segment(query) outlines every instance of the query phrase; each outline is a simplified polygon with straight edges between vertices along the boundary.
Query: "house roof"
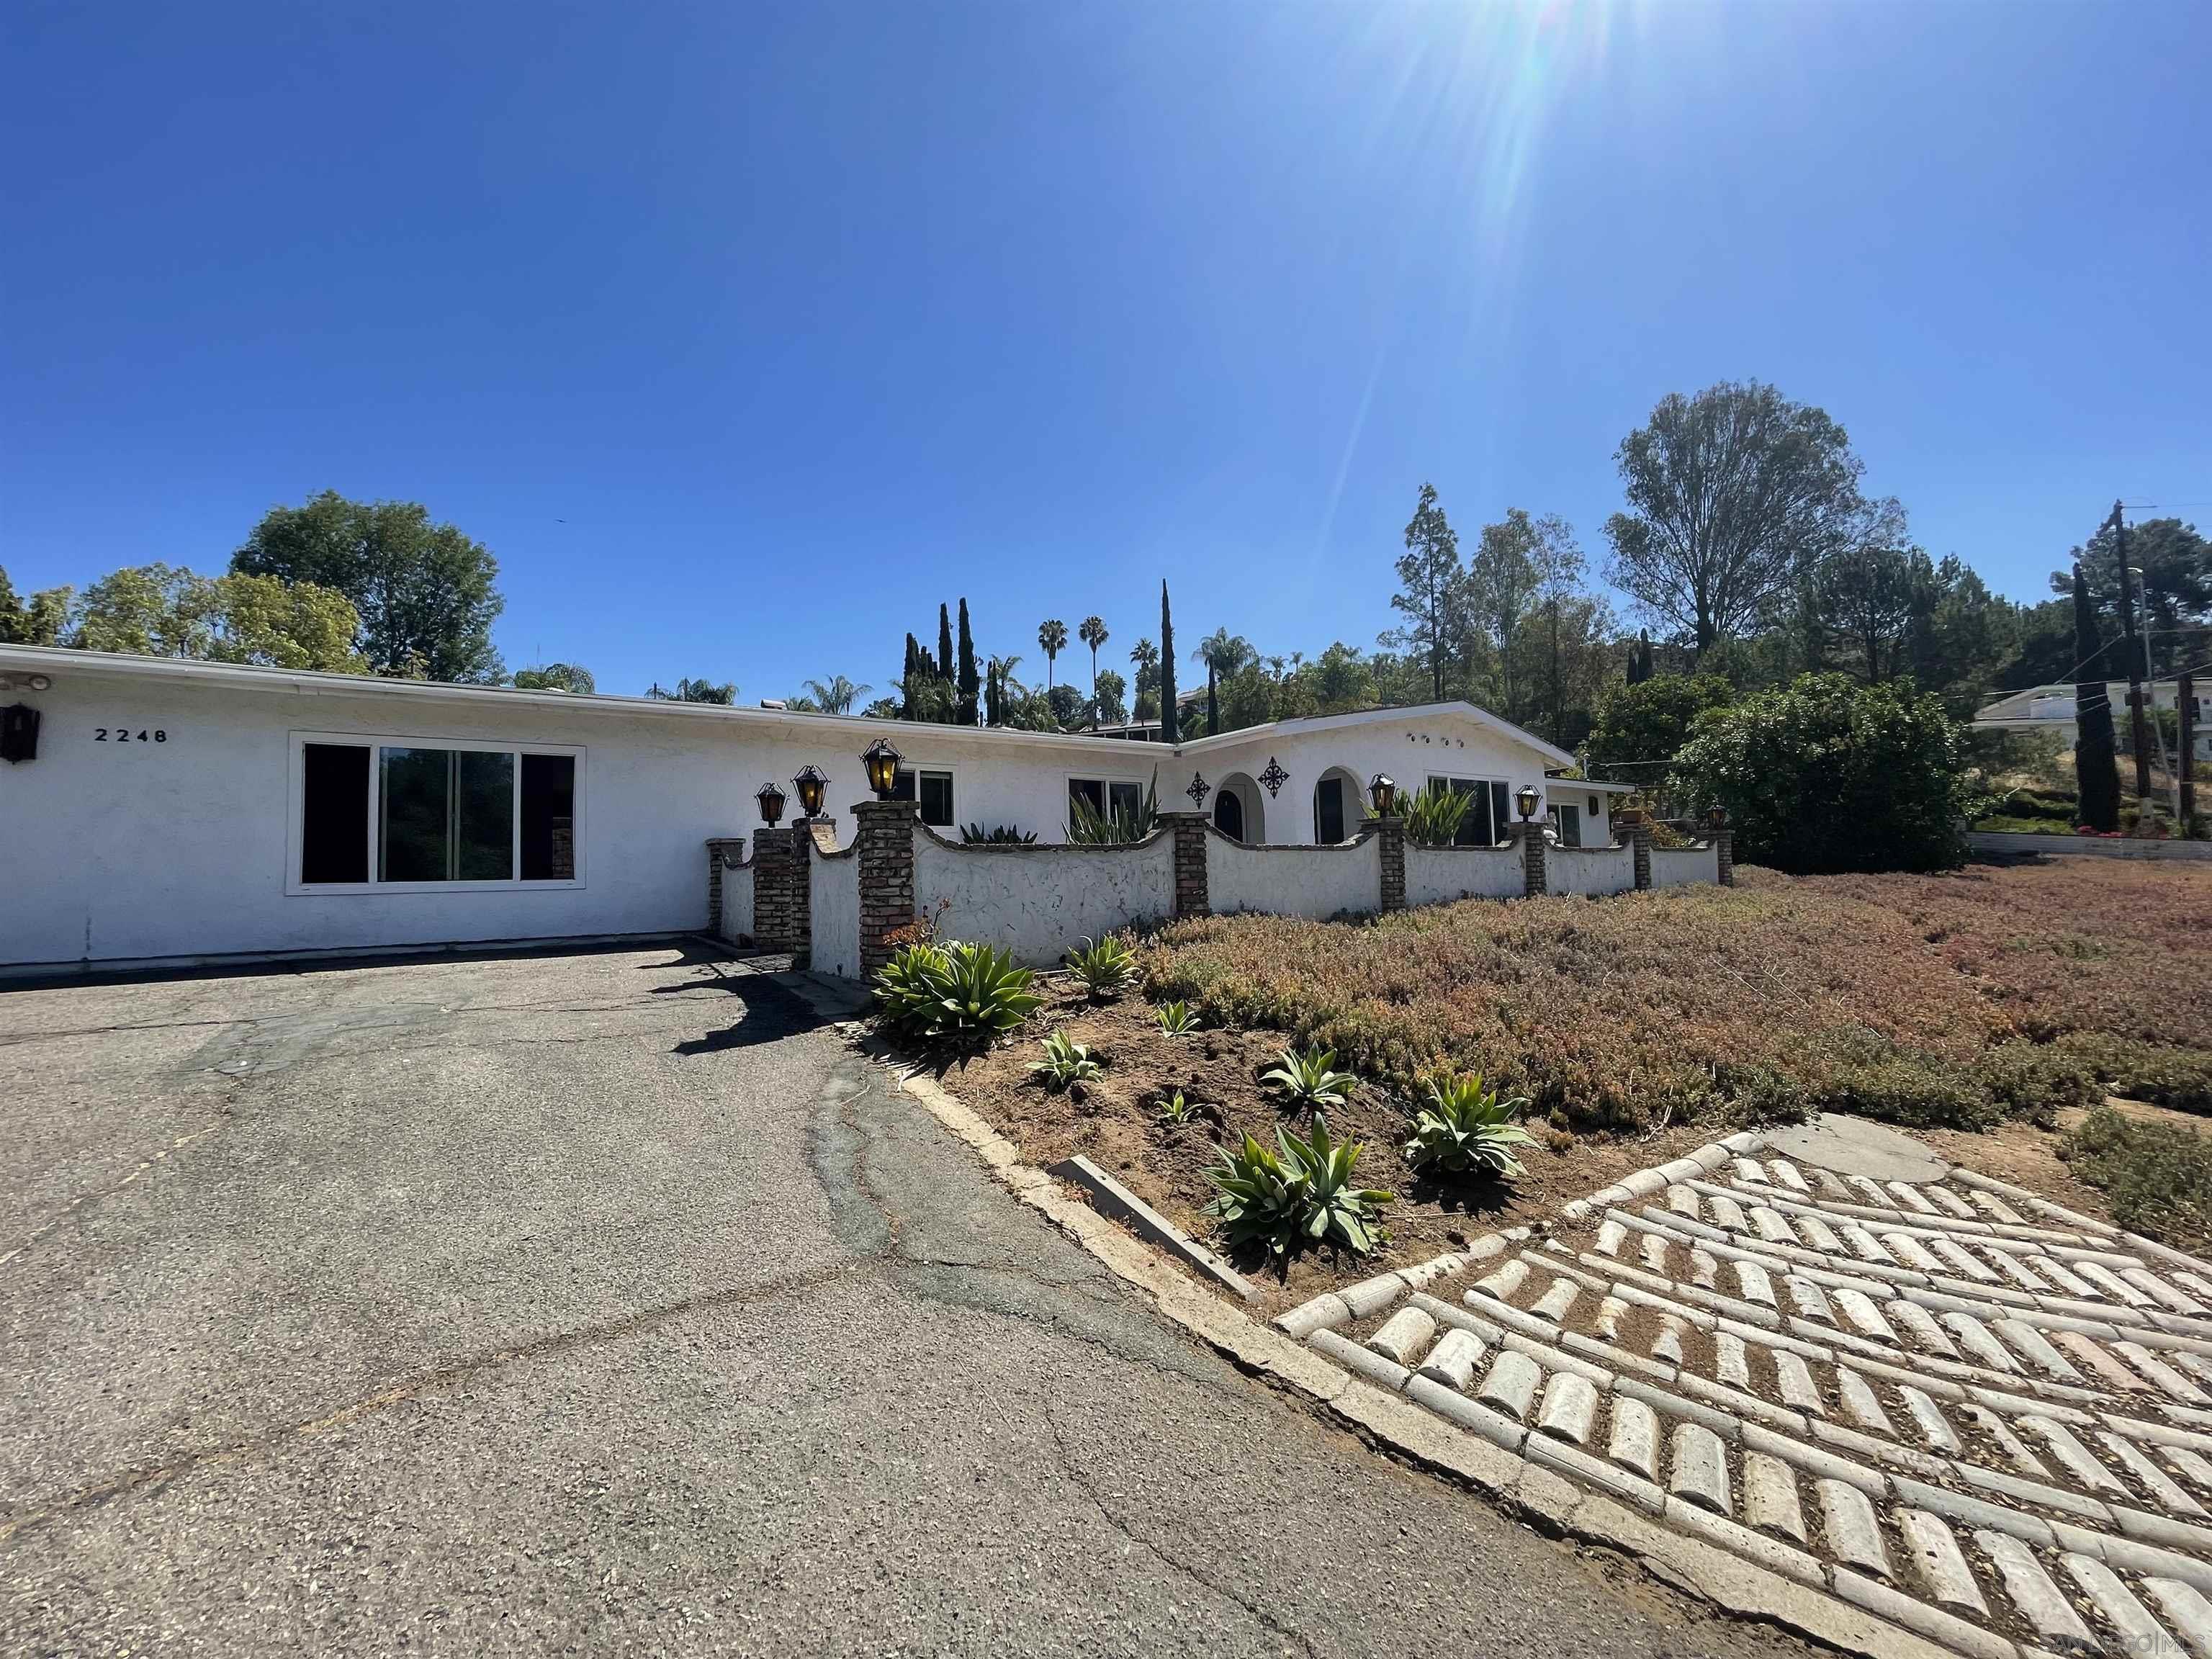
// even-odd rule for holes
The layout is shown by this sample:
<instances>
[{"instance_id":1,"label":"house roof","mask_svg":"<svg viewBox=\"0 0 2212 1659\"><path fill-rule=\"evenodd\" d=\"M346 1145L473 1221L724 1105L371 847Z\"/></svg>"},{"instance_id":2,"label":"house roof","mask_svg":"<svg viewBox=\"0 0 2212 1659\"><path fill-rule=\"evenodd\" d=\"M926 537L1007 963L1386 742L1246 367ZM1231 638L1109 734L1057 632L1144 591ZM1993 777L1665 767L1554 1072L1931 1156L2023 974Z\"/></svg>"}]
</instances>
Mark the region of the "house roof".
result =
<instances>
[{"instance_id":1,"label":"house roof","mask_svg":"<svg viewBox=\"0 0 2212 1659\"><path fill-rule=\"evenodd\" d=\"M1462 699L1386 708L1338 714L1298 718L1237 729L1178 744L1177 752L1200 753L1273 737L1328 731L1445 714L1461 714L1564 768L1577 764L1574 757L1518 726Z\"/></svg>"},{"instance_id":2,"label":"house roof","mask_svg":"<svg viewBox=\"0 0 2212 1659\"><path fill-rule=\"evenodd\" d=\"M843 730L863 745L872 738L890 736L896 745L902 732L941 740L950 734L1017 745L1127 752L1127 741L1083 732L1035 732L1003 727L975 728L820 713L680 702L641 696L532 690L51 647L0 645L0 674L47 673L58 679L75 673L187 683L292 696L386 698L399 702L460 704L481 709L534 708L586 718L617 717L721 721L743 728L784 732Z\"/></svg>"},{"instance_id":3,"label":"house roof","mask_svg":"<svg viewBox=\"0 0 2212 1659\"><path fill-rule=\"evenodd\" d=\"M380 697L401 702L457 703L482 708L528 707L578 715L723 721L742 727L791 731L844 730L860 741L902 732L939 740L949 735L1014 745L1129 752L1129 740L1091 732L1035 732L1007 727L968 727L775 708L728 706L606 694L532 690L52 647L0 644L0 674L93 674L195 684L293 696ZM1204 754L1273 737L1334 730L1444 714L1463 715L1562 767L1572 767L1575 757L1489 712L1463 701L1449 701L1270 722L1176 744L1170 752Z\"/></svg>"}]
</instances>

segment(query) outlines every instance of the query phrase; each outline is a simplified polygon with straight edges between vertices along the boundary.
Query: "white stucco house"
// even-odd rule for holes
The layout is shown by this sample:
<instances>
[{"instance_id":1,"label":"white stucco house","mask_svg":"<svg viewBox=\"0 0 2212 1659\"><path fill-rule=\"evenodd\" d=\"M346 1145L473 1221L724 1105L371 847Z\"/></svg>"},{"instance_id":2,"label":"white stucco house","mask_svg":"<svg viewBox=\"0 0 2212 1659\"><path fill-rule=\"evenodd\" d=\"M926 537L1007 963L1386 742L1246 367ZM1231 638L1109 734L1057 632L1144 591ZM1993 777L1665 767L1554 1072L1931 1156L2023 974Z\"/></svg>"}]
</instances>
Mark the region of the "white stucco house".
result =
<instances>
[{"instance_id":1,"label":"white stucco house","mask_svg":"<svg viewBox=\"0 0 2212 1659\"><path fill-rule=\"evenodd\" d=\"M2014 692L1978 708L1972 724L1981 729L2055 733L2070 744L2075 734L2077 688L2072 684L2040 685ZM2207 680L2201 690L2192 688L2195 759L2201 764L2212 763L2212 680ZM2124 744L2130 719L2127 681L2110 681L2106 687L2118 734ZM2146 688L2152 709L2179 711L2180 683L2168 679L2150 682Z\"/></svg>"},{"instance_id":2,"label":"white stucco house","mask_svg":"<svg viewBox=\"0 0 2212 1659\"><path fill-rule=\"evenodd\" d=\"M1606 846L1617 786L1553 778L1573 757L1480 708L1460 702L1291 720L1174 745L1084 733L1045 734L649 700L400 681L59 649L0 646L0 708L9 762L0 765L0 967L18 971L217 957L679 933L706 923L701 848L708 837L747 836L761 822L755 791L814 765L829 776L823 809L849 836L851 804L867 798L859 755L875 738L888 738L904 757L901 786L942 835L1005 825L1061 841L1077 796L1110 809L1156 786L1161 810L1201 810L1226 836L1269 847L1340 842L1358 835L1369 779L1383 771L1409 793L1434 780L1475 796L1465 836L1478 845L1501 838L1516 790L1534 784L1562 846Z\"/></svg>"}]
</instances>

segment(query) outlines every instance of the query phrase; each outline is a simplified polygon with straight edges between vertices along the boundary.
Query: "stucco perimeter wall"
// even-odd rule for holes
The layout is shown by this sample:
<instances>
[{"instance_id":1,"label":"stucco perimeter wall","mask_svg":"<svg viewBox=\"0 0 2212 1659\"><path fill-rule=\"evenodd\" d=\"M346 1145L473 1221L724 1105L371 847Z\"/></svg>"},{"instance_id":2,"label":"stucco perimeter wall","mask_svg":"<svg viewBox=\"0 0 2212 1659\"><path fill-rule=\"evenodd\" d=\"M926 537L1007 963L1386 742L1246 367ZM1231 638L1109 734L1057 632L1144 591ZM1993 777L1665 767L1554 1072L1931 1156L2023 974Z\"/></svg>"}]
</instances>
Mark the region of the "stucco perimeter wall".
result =
<instances>
[{"instance_id":1,"label":"stucco perimeter wall","mask_svg":"<svg viewBox=\"0 0 2212 1659\"><path fill-rule=\"evenodd\" d=\"M860 910L857 854L849 848L841 854L814 854L809 860L812 970L835 977L856 980L860 977Z\"/></svg>"},{"instance_id":2,"label":"stucco perimeter wall","mask_svg":"<svg viewBox=\"0 0 2212 1659\"><path fill-rule=\"evenodd\" d=\"M1552 894L1594 896L1610 895L1632 890L1634 886L1633 849L1628 847L1571 848L1549 845L1546 849L1546 890Z\"/></svg>"},{"instance_id":3,"label":"stucco perimeter wall","mask_svg":"<svg viewBox=\"0 0 2212 1659\"><path fill-rule=\"evenodd\" d=\"M1017 963L1034 966L1054 964L1079 941L1133 924L1158 922L1173 915L1175 891L1172 839L1165 831L1133 847L1097 848L1049 845L992 848L953 846L916 827L915 894L917 915L936 916L939 937L988 943L1011 951Z\"/></svg>"},{"instance_id":4,"label":"stucco perimeter wall","mask_svg":"<svg viewBox=\"0 0 2212 1659\"><path fill-rule=\"evenodd\" d=\"M754 868L750 861L740 866L724 866L721 875L720 937L734 944L752 935L754 929Z\"/></svg>"},{"instance_id":5,"label":"stucco perimeter wall","mask_svg":"<svg viewBox=\"0 0 2212 1659\"><path fill-rule=\"evenodd\" d=\"M1709 845L1685 849L1653 849L1651 855L1652 884L1655 888L1693 883L1717 884L1718 876L1717 851Z\"/></svg>"},{"instance_id":6,"label":"stucco perimeter wall","mask_svg":"<svg viewBox=\"0 0 2212 1659\"><path fill-rule=\"evenodd\" d=\"M1346 912L1363 914L1378 911L1381 902L1380 843L1372 835L1352 844L1332 847L1248 847L1212 831L1207 836L1208 907L1216 914L1249 911L1322 919Z\"/></svg>"},{"instance_id":7,"label":"stucco perimeter wall","mask_svg":"<svg viewBox=\"0 0 2212 1659\"><path fill-rule=\"evenodd\" d=\"M1406 853L1407 905L1417 906L1451 902L1471 897L1516 898L1523 896L1525 878L1522 854L1516 846L1497 848L1431 848L1408 845Z\"/></svg>"}]
</instances>

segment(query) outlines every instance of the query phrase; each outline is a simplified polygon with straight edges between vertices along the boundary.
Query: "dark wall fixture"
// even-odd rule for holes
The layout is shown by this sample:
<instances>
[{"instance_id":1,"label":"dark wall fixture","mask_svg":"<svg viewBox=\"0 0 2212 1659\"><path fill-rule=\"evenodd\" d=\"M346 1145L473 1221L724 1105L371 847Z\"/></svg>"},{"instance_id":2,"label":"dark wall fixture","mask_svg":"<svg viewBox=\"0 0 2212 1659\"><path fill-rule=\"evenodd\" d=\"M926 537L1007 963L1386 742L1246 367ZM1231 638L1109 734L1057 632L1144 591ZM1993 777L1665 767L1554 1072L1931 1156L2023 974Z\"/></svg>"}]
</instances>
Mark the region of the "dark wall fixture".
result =
<instances>
[{"instance_id":1,"label":"dark wall fixture","mask_svg":"<svg viewBox=\"0 0 2212 1659\"><path fill-rule=\"evenodd\" d=\"M0 759L11 763L35 759L40 719L40 711L33 706L19 703L0 709Z\"/></svg>"}]
</instances>

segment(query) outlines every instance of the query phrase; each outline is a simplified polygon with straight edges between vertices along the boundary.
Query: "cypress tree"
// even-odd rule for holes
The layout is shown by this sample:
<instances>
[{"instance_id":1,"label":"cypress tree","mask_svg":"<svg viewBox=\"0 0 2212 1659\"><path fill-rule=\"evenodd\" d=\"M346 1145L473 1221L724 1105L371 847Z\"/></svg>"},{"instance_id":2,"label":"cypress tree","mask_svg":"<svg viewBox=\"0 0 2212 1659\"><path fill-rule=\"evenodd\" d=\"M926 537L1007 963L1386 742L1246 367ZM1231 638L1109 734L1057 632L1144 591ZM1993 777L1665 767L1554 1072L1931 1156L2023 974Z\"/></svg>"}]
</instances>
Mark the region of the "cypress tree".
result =
<instances>
[{"instance_id":1,"label":"cypress tree","mask_svg":"<svg viewBox=\"0 0 2212 1659\"><path fill-rule=\"evenodd\" d=\"M958 601L957 723L972 726L979 723L977 702L979 682L967 604L964 596Z\"/></svg>"},{"instance_id":2,"label":"cypress tree","mask_svg":"<svg viewBox=\"0 0 2212 1659\"><path fill-rule=\"evenodd\" d=\"M1176 653L1167 584L1164 578L1162 587L1161 624L1161 648L1159 684L1163 741L1172 745L1180 742L1176 672Z\"/></svg>"},{"instance_id":3,"label":"cypress tree","mask_svg":"<svg viewBox=\"0 0 2212 1659\"><path fill-rule=\"evenodd\" d=\"M936 668L938 677L949 682L953 678L954 666L952 636L948 608L940 602L939 625L939 638Z\"/></svg>"},{"instance_id":4,"label":"cypress tree","mask_svg":"<svg viewBox=\"0 0 2212 1659\"><path fill-rule=\"evenodd\" d=\"M906 656L902 678L901 718L911 720L916 718L916 690L919 675L919 663L923 654L918 641L909 631L905 637Z\"/></svg>"},{"instance_id":5,"label":"cypress tree","mask_svg":"<svg viewBox=\"0 0 2212 1659\"><path fill-rule=\"evenodd\" d=\"M2089 828L2106 832L2116 832L2119 826L2120 787L2103 643L2095 611L2081 565L2077 562L2073 570L2073 600L2076 640L2076 743L2075 753L2077 775L2078 821Z\"/></svg>"}]
</instances>

